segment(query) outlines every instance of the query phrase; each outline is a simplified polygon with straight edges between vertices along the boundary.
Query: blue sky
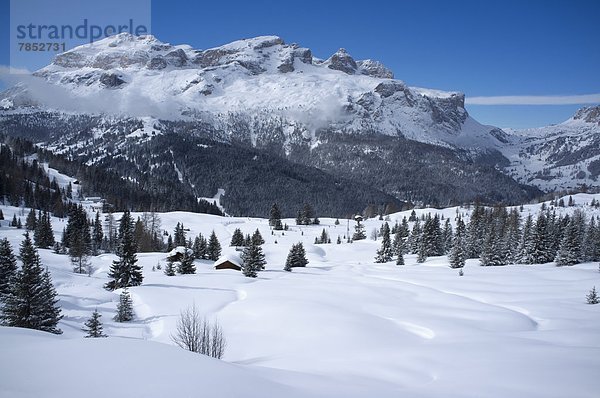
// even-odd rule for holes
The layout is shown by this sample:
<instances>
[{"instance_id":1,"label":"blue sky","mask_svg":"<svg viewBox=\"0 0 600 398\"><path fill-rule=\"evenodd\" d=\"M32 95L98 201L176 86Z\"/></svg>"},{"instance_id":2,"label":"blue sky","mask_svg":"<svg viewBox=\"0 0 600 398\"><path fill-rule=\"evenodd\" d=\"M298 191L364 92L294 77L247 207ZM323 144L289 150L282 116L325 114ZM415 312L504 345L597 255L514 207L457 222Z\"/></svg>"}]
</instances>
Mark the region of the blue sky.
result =
<instances>
[{"instance_id":1,"label":"blue sky","mask_svg":"<svg viewBox=\"0 0 600 398\"><path fill-rule=\"evenodd\" d=\"M198 48L208 48L241 38L273 34L281 36L286 42L295 42L312 49L315 56L326 58L342 46L357 59L370 58L381 61L394 71L396 77L414 86L461 91L469 98L511 96L510 103L532 103L522 96L555 96L541 101L546 103L563 102L559 97L600 93L600 0L542 1L372 1L356 3L345 1L313 1L291 2L245 1L196 2L173 0L153 0L152 5L152 33L162 40L173 43L187 43ZM582 104L550 105L513 105L468 105L469 112L481 122L504 127L529 127L561 122L569 117ZM9 0L2 0L0 11L0 64L9 64ZM497 103L493 98L483 102Z\"/></svg>"}]
</instances>

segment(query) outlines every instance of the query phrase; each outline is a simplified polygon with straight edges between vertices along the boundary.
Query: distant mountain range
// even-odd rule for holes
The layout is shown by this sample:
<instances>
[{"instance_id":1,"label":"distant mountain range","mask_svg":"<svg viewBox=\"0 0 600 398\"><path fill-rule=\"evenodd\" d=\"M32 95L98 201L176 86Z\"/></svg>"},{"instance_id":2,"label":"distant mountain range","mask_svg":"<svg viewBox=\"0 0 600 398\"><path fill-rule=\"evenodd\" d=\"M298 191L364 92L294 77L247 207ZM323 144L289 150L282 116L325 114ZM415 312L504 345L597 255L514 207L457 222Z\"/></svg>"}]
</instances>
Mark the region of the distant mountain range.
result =
<instances>
[{"instance_id":1,"label":"distant mountain range","mask_svg":"<svg viewBox=\"0 0 600 398\"><path fill-rule=\"evenodd\" d=\"M343 187L344 198L361 189L355 200L345 200L344 211L355 211L357 207L399 205L406 201L440 205L480 200L487 202L523 202L545 191L600 185L600 107L584 108L564 124L529 130L504 130L478 123L465 111L463 94L411 87L393 77L393 72L375 60L355 60L343 48L324 61L313 56L312 51L274 36L257 37L206 50L163 43L151 36L121 34L59 54L50 65L34 73L32 77L0 94L0 131L12 135L25 136L88 163L101 164L129 177L136 173L152 173L157 169L187 170L180 183L199 197L213 196L217 187L231 190L242 190L249 185L269 187L263 172L233 186L224 173L216 173L210 184L201 184L189 157L201 163L197 156L164 158L164 149L150 142L170 142L177 147L186 140L220 149L220 159L209 159L214 170L227 170L221 166L242 151L250 150L304 167L320 169L324 185ZM142 144L149 152L142 162L130 159ZM308 195L286 195L290 210ZM238 198L229 205L242 211ZM249 213L263 211L264 202ZM202 174L211 173L211 167L202 167ZM128 163L115 162L119 157Z\"/></svg>"}]
</instances>

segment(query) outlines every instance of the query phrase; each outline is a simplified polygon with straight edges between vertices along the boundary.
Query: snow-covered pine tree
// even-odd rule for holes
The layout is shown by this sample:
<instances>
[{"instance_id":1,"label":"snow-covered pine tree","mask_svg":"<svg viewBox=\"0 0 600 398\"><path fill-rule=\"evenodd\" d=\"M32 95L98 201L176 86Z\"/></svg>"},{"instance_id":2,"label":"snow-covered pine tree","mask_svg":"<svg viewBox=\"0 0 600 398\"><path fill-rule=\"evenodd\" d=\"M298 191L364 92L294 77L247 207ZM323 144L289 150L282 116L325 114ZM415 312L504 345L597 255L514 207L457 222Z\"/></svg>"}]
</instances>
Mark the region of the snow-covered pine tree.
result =
<instances>
[{"instance_id":1,"label":"snow-covered pine tree","mask_svg":"<svg viewBox=\"0 0 600 398\"><path fill-rule=\"evenodd\" d=\"M498 237L498 231L497 233L498 226L492 224L492 226L488 233L484 242L484 245L481 251L480 264L483 266L500 266L506 264L502 247L502 239Z\"/></svg>"},{"instance_id":2,"label":"snow-covered pine tree","mask_svg":"<svg viewBox=\"0 0 600 398\"><path fill-rule=\"evenodd\" d=\"M96 308L90 318L85 322L85 326L82 330L87 333L84 337L89 338L100 338L109 337L103 333L103 326L100 320L101 315Z\"/></svg>"},{"instance_id":3,"label":"snow-covered pine tree","mask_svg":"<svg viewBox=\"0 0 600 398\"><path fill-rule=\"evenodd\" d=\"M12 279L16 276L17 272L17 262L11 246L7 238L3 238L5 239L0 240L0 298L5 294L9 292L11 284Z\"/></svg>"},{"instance_id":4,"label":"snow-covered pine tree","mask_svg":"<svg viewBox=\"0 0 600 398\"><path fill-rule=\"evenodd\" d=\"M252 244L256 245L260 245L259 246L265 243L265 241L262 236L260 232L257 228L253 234L251 240L252 238Z\"/></svg>"},{"instance_id":5,"label":"snow-covered pine tree","mask_svg":"<svg viewBox=\"0 0 600 398\"><path fill-rule=\"evenodd\" d=\"M18 224L16 214L13 214L13 218L10 224L10 226L15 227L17 227Z\"/></svg>"},{"instance_id":6,"label":"snow-covered pine tree","mask_svg":"<svg viewBox=\"0 0 600 398\"><path fill-rule=\"evenodd\" d=\"M230 246L239 247L243 246L244 244L244 236L240 229L236 228L233 233L231 241Z\"/></svg>"},{"instance_id":7,"label":"snow-covered pine tree","mask_svg":"<svg viewBox=\"0 0 600 398\"><path fill-rule=\"evenodd\" d=\"M582 236L581 238L580 217L579 218L575 213L570 219L569 223L564 231L563 236L559 250L555 260L557 266L572 265L582 262L582 253L581 246Z\"/></svg>"},{"instance_id":8,"label":"snow-covered pine tree","mask_svg":"<svg viewBox=\"0 0 600 398\"><path fill-rule=\"evenodd\" d=\"M600 303L600 299L594 286L590 291L588 295L586 296L586 300L588 304L596 304Z\"/></svg>"},{"instance_id":9,"label":"snow-covered pine tree","mask_svg":"<svg viewBox=\"0 0 600 398\"><path fill-rule=\"evenodd\" d=\"M526 219L524 224L520 243L519 248L518 257L517 261L521 262L523 264L534 264L535 259L533 254L534 250L534 246L533 231L534 227L533 218L531 214L529 214Z\"/></svg>"},{"instance_id":10,"label":"snow-covered pine tree","mask_svg":"<svg viewBox=\"0 0 600 398\"><path fill-rule=\"evenodd\" d=\"M20 248L20 257L22 264L21 268L12 279L9 292L3 296L2 317L3 323L8 326L20 327L39 330L61 335L62 331L57 326L62 317L56 293L49 272L43 270L38 254L27 232Z\"/></svg>"},{"instance_id":11,"label":"snow-covered pine tree","mask_svg":"<svg viewBox=\"0 0 600 398\"><path fill-rule=\"evenodd\" d=\"M126 322L130 321L134 318L133 303L129 292L127 288L123 288L119 298L119 302L117 306L117 313L113 319L117 322Z\"/></svg>"},{"instance_id":12,"label":"snow-covered pine tree","mask_svg":"<svg viewBox=\"0 0 600 398\"><path fill-rule=\"evenodd\" d=\"M118 260L113 261L108 276L112 280L105 284L106 290L114 290L127 287L141 285L143 280L142 269L137 263L137 258L136 253L137 249L133 234L133 223L129 211L125 211L120 221L117 252Z\"/></svg>"},{"instance_id":13,"label":"snow-covered pine tree","mask_svg":"<svg viewBox=\"0 0 600 398\"><path fill-rule=\"evenodd\" d=\"M460 217L457 221L456 231L453 237L452 246L450 250L449 258L449 262L450 268L460 268L464 267L465 263L465 242L466 228L461 218Z\"/></svg>"},{"instance_id":14,"label":"snow-covered pine tree","mask_svg":"<svg viewBox=\"0 0 600 398\"><path fill-rule=\"evenodd\" d=\"M306 258L306 253L304 248L302 242L293 245L287 257L284 269L286 271L290 271L296 267L304 267L308 264L308 260Z\"/></svg>"},{"instance_id":15,"label":"snow-covered pine tree","mask_svg":"<svg viewBox=\"0 0 600 398\"><path fill-rule=\"evenodd\" d=\"M586 261L596 261L600 260L600 226L597 225L595 217L591 217L590 222L589 222L585 231L582 248L583 260Z\"/></svg>"},{"instance_id":16,"label":"snow-covered pine tree","mask_svg":"<svg viewBox=\"0 0 600 398\"><path fill-rule=\"evenodd\" d=\"M352 237L352 240L355 241L362 240L366 239L366 234L364 225L360 222L362 221L358 219L356 221L357 223L355 227L355 231Z\"/></svg>"},{"instance_id":17,"label":"snow-covered pine tree","mask_svg":"<svg viewBox=\"0 0 600 398\"><path fill-rule=\"evenodd\" d=\"M419 248L422 232L422 228L420 220L416 219L415 221L407 243L410 251L412 254L416 254L419 252Z\"/></svg>"},{"instance_id":18,"label":"snow-covered pine tree","mask_svg":"<svg viewBox=\"0 0 600 398\"><path fill-rule=\"evenodd\" d=\"M194 259L193 254L190 249L185 248L183 254L178 267L178 272L181 274L195 274L196 270L194 263Z\"/></svg>"},{"instance_id":19,"label":"snow-covered pine tree","mask_svg":"<svg viewBox=\"0 0 600 398\"><path fill-rule=\"evenodd\" d=\"M382 243L380 248L377 252L377 255L374 261L378 263L383 263L388 262L392 260L394 254L391 241L389 223L385 222L382 228Z\"/></svg>"},{"instance_id":20,"label":"snow-covered pine tree","mask_svg":"<svg viewBox=\"0 0 600 398\"><path fill-rule=\"evenodd\" d=\"M218 260L221 255L221 246L219 241L214 230L213 230L210 236L207 247L207 259L214 261Z\"/></svg>"},{"instance_id":21,"label":"snow-covered pine tree","mask_svg":"<svg viewBox=\"0 0 600 398\"><path fill-rule=\"evenodd\" d=\"M170 258L168 258L165 266L164 273L167 276L175 276L176 274L176 269L172 259Z\"/></svg>"},{"instance_id":22,"label":"snow-covered pine tree","mask_svg":"<svg viewBox=\"0 0 600 398\"><path fill-rule=\"evenodd\" d=\"M541 264L550 262L554 260L551 237L548 225L548 221L544 212L540 212L534 227L532 235L533 243L533 249L532 253L533 263Z\"/></svg>"},{"instance_id":23,"label":"snow-covered pine tree","mask_svg":"<svg viewBox=\"0 0 600 398\"><path fill-rule=\"evenodd\" d=\"M243 252L241 256L242 262L242 269L243 273L246 277L250 277L255 278L260 270L264 269L266 263L264 254L261 246L251 243L249 246L245 247Z\"/></svg>"},{"instance_id":24,"label":"snow-covered pine tree","mask_svg":"<svg viewBox=\"0 0 600 398\"><path fill-rule=\"evenodd\" d=\"M465 236L466 250L465 252L466 258L476 258L480 257L482 248L483 247L486 235L486 211L484 207L478 204L474 207L467 229L467 235Z\"/></svg>"},{"instance_id":25,"label":"snow-covered pine tree","mask_svg":"<svg viewBox=\"0 0 600 398\"><path fill-rule=\"evenodd\" d=\"M446 219L442 233L442 254L448 254L452 247L453 237L453 229L450 223L450 219Z\"/></svg>"}]
</instances>

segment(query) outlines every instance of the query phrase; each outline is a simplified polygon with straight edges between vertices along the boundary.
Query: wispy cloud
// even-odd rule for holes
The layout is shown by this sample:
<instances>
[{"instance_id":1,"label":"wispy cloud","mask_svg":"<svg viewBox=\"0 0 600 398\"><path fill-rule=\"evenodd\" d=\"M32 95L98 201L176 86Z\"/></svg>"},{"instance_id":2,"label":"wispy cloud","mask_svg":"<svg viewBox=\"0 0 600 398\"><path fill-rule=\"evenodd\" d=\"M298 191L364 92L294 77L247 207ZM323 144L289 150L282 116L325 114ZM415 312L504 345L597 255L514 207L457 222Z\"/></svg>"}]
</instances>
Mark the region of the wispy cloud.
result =
<instances>
[{"instance_id":1,"label":"wispy cloud","mask_svg":"<svg viewBox=\"0 0 600 398\"><path fill-rule=\"evenodd\" d=\"M600 103L600 93L598 94L576 95L539 96L489 96L467 97L464 102L468 105L568 105L591 104Z\"/></svg>"}]
</instances>

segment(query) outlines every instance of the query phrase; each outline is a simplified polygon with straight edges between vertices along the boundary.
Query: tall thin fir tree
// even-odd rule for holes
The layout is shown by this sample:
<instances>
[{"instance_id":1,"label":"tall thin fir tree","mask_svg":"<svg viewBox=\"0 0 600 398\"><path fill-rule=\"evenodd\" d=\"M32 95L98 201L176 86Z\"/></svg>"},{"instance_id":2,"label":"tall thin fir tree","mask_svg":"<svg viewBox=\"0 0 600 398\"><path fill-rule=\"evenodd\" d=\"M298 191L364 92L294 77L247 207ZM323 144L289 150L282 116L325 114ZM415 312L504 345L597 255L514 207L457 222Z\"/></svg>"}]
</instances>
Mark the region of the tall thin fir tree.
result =
<instances>
[{"instance_id":1,"label":"tall thin fir tree","mask_svg":"<svg viewBox=\"0 0 600 398\"><path fill-rule=\"evenodd\" d=\"M0 242L0 298L6 294L10 291L11 282L12 282L17 273L17 261L10 244L7 238L3 238Z\"/></svg>"},{"instance_id":2,"label":"tall thin fir tree","mask_svg":"<svg viewBox=\"0 0 600 398\"><path fill-rule=\"evenodd\" d=\"M20 327L39 330L61 335L62 331L58 327L58 323L62 317L60 308L58 304L57 294L52 282L49 270L44 271L38 254L27 232L20 249L21 268L12 279L9 292L3 296L2 317L3 323L8 326Z\"/></svg>"},{"instance_id":3,"label":"tall thin fir tree","mask_svg":"<svg viewBox=\"0 0 600 398\"><path fill-rule=\"evenodd\" d=\"M103 326L100 320L101 315L96 308L90 318L85 322L83 330L87 334L83 337L90 338L102 338L109 337L103 333Z\"/></svg>"},{"instance_id":4,"label":"tall thin fir tree","mask_svg":"<svg viewBox=\"0 0 600 398\"><path fill-rule=\"evenodd\" d=\"M382 243L380 248L377 252L377 255L374 262L380 263L384 263L388 262L392 260L394 254L391 242L389 225L386 221L382 228Z\"/></svg>"},{"instance_id":5,"label":"tall thin fir tree","mask_svg":"<svg viewBox=\"0 0 600 398\"><path fill-rule=\"evenodd\" d=\"M211 234L208 242L207 251L207 258L212 261L214 261L218 260L221 255L221 245L218 239L214 230L213 230Z\"/></svg>"},{"instance_id":6,"label":"tall thin fir tree","mask_svg":"<svg viewBox=\"0 0 600 398\"><path fill-rule=\"evenodd\" d=\"M465 242L466 228L464 223L460 217L457 221L457 225L452 242L452 246L450 250L449 257L449 264L450 268L463 268L465 264Z\"/></svg>"},{"instance_id":7,"label":"tall thin fir tree","mask_svg":"<svg viewBox=\"0 0 600 398\"><path fill-rule=\"evenodd\" d=\"M557 266L574 265L582 262L581 239L580 227L578 224L578 218L574 215L570 220L565 230L557 256L555 260Z\"/></svg>"},{"instance_id":8,"label":"tall thin fir tree","mask_svg":"<svg viewBox=\"0 0 600 398\"><path fill-rule=\"evenodd\" d=\"M102 223L100 216L100 212L97 210L95 217L92 234L92 252L94 255L98 255L100 251L104 238Z\"/></svg>"},{"instance_id":9,"label":"tall thin fir tree","mask_svg":"<svg viewBox=\"0 0 600 398\"><path fill-rule=\"evenodd\" d=\"M276 202L272 206L270 213L269 221L269 225L275 230L283 230L283 226L281 220L281 212Z\"/></svg>"},{"instance_id":10,"label":"tall thin fir tree","mask_svg":"<svg viewBox=\"0 0 600 398\"><path fill-rule=\"evenodd\" d=\"M111 280L104 286L108 290L114 290L121 288L141 285L143 280L142 269L137 263L137 259L136 252L137 250L133 234L133 223L129 211L125 211L121 219L119 229L119 243L117 249L118 260L114 260L108 275Z\"/></svg>"}]
</instances>

